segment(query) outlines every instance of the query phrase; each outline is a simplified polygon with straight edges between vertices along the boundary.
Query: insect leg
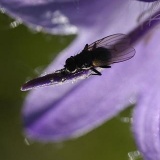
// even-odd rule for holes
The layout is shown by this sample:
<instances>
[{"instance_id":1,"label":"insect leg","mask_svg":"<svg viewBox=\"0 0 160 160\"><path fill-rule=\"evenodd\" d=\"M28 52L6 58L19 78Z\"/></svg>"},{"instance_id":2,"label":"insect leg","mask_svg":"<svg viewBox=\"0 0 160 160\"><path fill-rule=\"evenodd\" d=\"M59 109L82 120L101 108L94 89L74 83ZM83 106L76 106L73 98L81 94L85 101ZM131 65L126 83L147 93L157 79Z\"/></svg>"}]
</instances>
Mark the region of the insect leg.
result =
<instances>
[{"instance_id":1,"label":"insect leg","mask_svg":"<svg viewBox=\"0 0 160 160\"><path fill-rule=\"evenodd\" d=\"M65 68L57 70L56 69L55 73L65 73Z\"/></svg>"},{"instance_id":2,"label":"insect leg","mask_svg":"<svg viewBox=\"0 0 160 160\"><path fill-rule=\"evenodd\" d=\"M83 50L88 50L88 44L86 44Z\"/></svg>"},{"instance_id":3,"label":"insect leg","mask_svg":"<svg viewBox=\"0 0 160 160\"><path fill-rule=\"evenodd\" d=\"M66 78L63 78L61 82L63 82L67 80Z\"/></svg>"},{"instance_id":4,"label":"insect leg","mask_svg":"<svg viewBox=\"0 0 160 160\"><path fill-rule=\"evenodd\" d=\"M111 66L98 66L101 68L111 68Z\"/></svg>"},{"instance_id":5,"label":"insect leg","mask_svg":"<svg viewBox=\"0 0 160 160\"><path fill-rule=\"evenodd\" d=\"M91 68L92 71L96 73L90 74L93 75L97 75L101 76L102 74L94 68Z\"/></svg>"},{"instance_id":6,"label":"insect leg","mask_svg":"<svg viewBox=\"0 0 160 160\"><path fill-rule=\"evenodd\" d=\"M92 50L96 49L97 45L98 44L94 43L93 48Z\"/></svg>"}]
</instances>

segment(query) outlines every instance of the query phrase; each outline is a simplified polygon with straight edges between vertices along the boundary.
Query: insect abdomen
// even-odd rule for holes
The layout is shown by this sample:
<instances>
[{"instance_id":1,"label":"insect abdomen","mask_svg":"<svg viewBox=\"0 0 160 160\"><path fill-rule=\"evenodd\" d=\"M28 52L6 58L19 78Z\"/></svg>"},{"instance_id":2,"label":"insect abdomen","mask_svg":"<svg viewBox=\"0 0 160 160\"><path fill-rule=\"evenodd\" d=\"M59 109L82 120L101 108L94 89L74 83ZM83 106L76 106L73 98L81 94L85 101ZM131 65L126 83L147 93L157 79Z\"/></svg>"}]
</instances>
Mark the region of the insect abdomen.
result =
<instances>
[{"instance_id":1,"label":"insect abdomen","mask_svg":"<svg viewBox=\"0 0 160 160\"><path fill-rule=\"evenodd\" d=\"M97 48L94 50L93 56L94 58L93 59L93 63L92 61L93 65L94 66L98 67L101 66L106 66L108 61L110 61L112 57L112 55L109 51L108 49L101 47Z\"/></svg>"}]
</instances>

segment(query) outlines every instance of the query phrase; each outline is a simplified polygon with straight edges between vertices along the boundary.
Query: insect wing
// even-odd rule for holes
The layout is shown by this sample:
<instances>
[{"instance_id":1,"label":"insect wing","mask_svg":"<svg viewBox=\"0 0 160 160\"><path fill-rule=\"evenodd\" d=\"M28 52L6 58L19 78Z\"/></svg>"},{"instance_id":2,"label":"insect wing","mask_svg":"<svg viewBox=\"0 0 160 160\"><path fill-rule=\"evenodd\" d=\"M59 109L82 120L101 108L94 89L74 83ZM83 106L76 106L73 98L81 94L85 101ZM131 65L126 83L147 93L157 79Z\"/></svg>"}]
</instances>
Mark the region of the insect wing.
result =
<instances>
[{"instance_id":1,"label":"insect wing","mask_svg":"<svg viewBox=\"0 0 160 160\"><path fill-rule=\"evenodd\" d=\"M89 51L94 50L94 46L96 46L96 48L101 47L105 48L109 51L109 55L110 53L111 55L109 60L108 58L106 64L109 65L113 63L117 63L120 62L125 61L131 58L135 55L135 50L130 44L130 38L128 37L124 34L115 34L103 38L94 42L88 46L88 49Z\"/></svg>"}]
</instances>

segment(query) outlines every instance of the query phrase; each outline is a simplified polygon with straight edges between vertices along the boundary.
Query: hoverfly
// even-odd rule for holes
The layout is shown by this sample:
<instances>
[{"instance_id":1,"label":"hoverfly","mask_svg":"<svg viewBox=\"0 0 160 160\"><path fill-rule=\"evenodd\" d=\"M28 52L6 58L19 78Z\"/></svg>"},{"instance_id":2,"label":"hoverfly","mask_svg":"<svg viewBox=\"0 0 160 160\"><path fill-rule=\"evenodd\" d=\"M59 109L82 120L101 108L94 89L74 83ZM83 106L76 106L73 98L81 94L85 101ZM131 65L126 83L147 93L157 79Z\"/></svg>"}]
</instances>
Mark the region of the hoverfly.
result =
<instances>
[{"instance_id":1,"label":"hoverfly","mask_svg":"<svg viewBox=\"0 0 160 160\"><path fill-rule=\"evenodd\" d=\"M109 36L108 36L96 41L91 44L90 45L86 44L83 50L78 54L74 56L72 56L67 59L63 68L54 72L55 73L48 74L44 76L36 78L27 82L22 86L21 90L23 91L39 87L62 83L65 81L73 80L77 78L83 78L85 74L89 76L92 75L101 75L101 72L97 69L100 68L111 68L111 64L125 61L131 59L135 54L135 49L131 46L130 45L130 40L126 35L122 34L114 34Z\"/></svg>"}]
</instances>

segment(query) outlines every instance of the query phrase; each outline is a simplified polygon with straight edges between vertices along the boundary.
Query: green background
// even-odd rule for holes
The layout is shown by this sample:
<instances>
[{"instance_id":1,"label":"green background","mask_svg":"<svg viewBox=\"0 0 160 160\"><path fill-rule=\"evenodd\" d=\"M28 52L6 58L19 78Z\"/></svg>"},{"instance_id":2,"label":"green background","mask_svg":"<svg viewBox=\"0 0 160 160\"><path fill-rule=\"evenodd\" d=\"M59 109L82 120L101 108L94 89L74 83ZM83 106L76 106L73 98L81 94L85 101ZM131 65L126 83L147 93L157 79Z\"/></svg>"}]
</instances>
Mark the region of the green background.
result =
<instances>
[{"instance_id":1,"label":"green background","mask_svg":"<svg viewBox=\"0 0 160 160\"><path fill-rule=\"evenodd\" d=\"M134 159L133 160L142 159L137 155L134 139L131 130L131 124L123 122L124 117L127 119L131 117L132 107L119 114L119 115L93 131L77 139L59 143L53 143L45 144L37 142L29 142L29 146L25 141L25 137L23 135L23 128L21 120L21 111L24 99L27 93L19 91L21 86L27 78L36 76L52 61L55 56L73 40L75 36L55 36L43 33L33 31L22 25L15 28L10 27L12 20L4 14L0 14L0 68L1 72L0 83L0 159L3 160L54 160L105 160L126 160L131 159L128 155L133 155Z\"/></svg>"}]
</instances>

